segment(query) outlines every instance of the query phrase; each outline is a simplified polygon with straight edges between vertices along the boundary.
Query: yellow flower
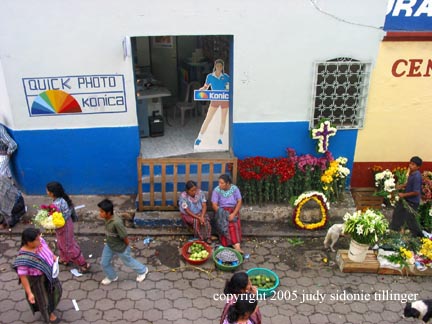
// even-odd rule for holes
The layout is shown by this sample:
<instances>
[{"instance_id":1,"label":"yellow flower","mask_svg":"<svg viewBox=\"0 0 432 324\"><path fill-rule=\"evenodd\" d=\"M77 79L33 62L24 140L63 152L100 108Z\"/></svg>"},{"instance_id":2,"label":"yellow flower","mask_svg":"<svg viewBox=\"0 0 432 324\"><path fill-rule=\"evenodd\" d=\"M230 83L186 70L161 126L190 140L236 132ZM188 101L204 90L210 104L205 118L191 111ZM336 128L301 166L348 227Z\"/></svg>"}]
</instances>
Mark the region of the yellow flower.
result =
<instances>
[{"instance_id":1,"label":"yellow flower","mask_svg":"<svg viewBox=\"0 0 432 324\"><path fill-rule=\"evenodd\" d=\"M61 212L54 212L52 215L52 220L55 227L58 228L63 227L65 225L65 221Z\"/></svg>"},{"instance_id":2,"label":"yellow flower","mask_svg":"<svg viewBox=\"0 0 432 324\"><path fill-rule=\"evenodd\" d=\"M410 251L402 247L400 247L400 251L402 255L405 259L411 259L413 257L413 253Z\"/></svg>"},{"instance_id":3,"label":"yellow flower","mask_svg":"<svg viewBox=\"0 0 432 324\"><path fill-rule=\"evenodd\" d=\"M422 241L423 243L419 253L430 260L432 260L432 240L425 238L423 238Z\"/></svg>"},{"instance_id":4,"label":"yellow flower","mask_svg":"<svg viewBox=\"0 0 432 324\"><path fill-rule=\"evenodd\" d=\"M298 203L294 211L294 223L299 227L303 229L314 230L318 228L320 228L324 226L327 220L327 207L326 203L320 200L317 195L315 195L305 198ZM301 210L304 204L310 200L314 200L320 207L321 214L322 218L321 218L320 222L316 223L306 224L303 223L300 218Z\"/></svg>"}]
</instances>

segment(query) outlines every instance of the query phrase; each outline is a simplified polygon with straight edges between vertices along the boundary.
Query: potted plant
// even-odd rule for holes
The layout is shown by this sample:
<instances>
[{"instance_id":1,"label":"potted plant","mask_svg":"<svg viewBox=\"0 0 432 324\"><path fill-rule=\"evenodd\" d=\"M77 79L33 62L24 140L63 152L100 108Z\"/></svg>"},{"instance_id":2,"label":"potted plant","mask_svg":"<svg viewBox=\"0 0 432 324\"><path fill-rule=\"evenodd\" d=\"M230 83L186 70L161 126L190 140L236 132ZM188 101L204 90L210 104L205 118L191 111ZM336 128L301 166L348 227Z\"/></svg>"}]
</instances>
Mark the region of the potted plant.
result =
<instances>
[{"instance_id":1,"label":"potted plant","mask_svg":"<svg viewBox=\"0 0 432 324\"><path fill-rule=\"evenodd\" d=\"M351 214L347 212L344 217L344 234L350 234L351 238L350 246L348 254L349 259L355 262L363 262L370 246L376 243L381 236L385 233L388 227L388 222L383 214L379 211L371 209L367 209L364 211L357 211Z\"/></svg>"}]
</instances>

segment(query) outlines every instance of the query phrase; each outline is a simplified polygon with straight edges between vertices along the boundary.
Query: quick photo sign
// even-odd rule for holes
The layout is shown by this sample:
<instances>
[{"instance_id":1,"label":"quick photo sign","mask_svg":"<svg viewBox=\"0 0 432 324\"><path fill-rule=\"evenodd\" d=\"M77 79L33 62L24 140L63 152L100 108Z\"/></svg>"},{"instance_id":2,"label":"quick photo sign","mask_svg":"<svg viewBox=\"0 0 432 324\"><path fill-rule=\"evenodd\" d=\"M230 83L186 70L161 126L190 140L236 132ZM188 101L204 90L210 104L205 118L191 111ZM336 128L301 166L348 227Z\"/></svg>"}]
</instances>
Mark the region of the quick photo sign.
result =
<instances>
[{"instance_id":1,"label":"quick photo sign","mask_svg":"<svg viewBox=\"0 0 432 324\"><path fill-rule=\"evenodd\" d=\"M385 31L415 31L422 32L432 31L432 0L389 0L384 28Z\"/></svg>"},{"instance_id":2,"label":"quick photo sign","mask_svg":"<svg viewBox=\"0 0 432 324\"><path fill-rule=\"evenodd\" d=\"M22 79L28 110L31 117L45 116L49 115L56 116L75 114L110 113L126 112L127 110L124 79L124 75L79 75L77 76L41 77L30 77Z\"/></svg>"}]
</instances>

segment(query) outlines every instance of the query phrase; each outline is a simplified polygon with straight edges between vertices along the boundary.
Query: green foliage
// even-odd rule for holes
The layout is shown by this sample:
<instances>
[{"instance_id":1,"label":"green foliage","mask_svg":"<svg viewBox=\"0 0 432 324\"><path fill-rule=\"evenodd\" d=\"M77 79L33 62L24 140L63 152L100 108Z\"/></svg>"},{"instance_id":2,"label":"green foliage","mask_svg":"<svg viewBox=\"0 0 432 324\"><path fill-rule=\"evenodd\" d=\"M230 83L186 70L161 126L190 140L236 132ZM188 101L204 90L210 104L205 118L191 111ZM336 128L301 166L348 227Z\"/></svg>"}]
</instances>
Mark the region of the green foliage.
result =
<instances>
[{"instance_id":1,"label":"green foliage","mask_svg":"<svg viewBox=\"0 0 432 324\"><path fill-rule=\"evenodd\" d=\"M302 239L298 238L287 238L287 241L290 245L295 246L303 245L304 243L304 241Z\"/></svg>"},{"instance_id":2,"label":"green foliage","mask_svg":"<svg viewBox=\"0 0 432 324\"><path fill-rule=\"evenodd\" d=\"M429 233L432 232L432 215L431 217L432 211L432 203L431 201L427 201L426 203L420 205L419 209L418 210L418 217L417 219L422 228Z\"/></svg>"}]
</instances>

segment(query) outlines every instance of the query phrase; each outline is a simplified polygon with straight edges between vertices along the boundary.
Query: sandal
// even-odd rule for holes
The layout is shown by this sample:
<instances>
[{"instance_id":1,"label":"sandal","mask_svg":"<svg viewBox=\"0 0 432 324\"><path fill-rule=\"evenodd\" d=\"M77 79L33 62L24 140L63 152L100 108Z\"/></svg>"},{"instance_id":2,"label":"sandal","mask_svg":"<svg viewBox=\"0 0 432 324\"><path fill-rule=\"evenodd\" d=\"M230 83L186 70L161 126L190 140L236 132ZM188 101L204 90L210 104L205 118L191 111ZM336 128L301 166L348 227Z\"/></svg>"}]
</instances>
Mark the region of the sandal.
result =
<instances>
[{"instance_id":1,"label":"sandal","mask_svg":"<svg viewBox=\"0 0 432 324\"><path fill-rule=\"evenodd\" d=\"M57 324L61 322L61 319L58 317L57 316L55 320L49 320L49 323L52 324Z\"/></svg>"},{"instance_id":2,"label":"sandal","mask_svg":"<svg viewBox=\"0 0 432 324\"><path fill-rule=\"evenodd\" d=\"M69 264L69 262L62 260L59 259L59 264L66 266L70 265Z\"/></svg>"},{"instance_id":3,"label":"sandal","mask_svg":"<svg viewBox=\"0 0 432 324\"><path fill-rule=\"evenodd\" d=\"M80 273L85 274L83 273L88 273L91 267L92 266L88 263L86 263L86 265L80 267Z\"/></svg>"}]
</instances>

